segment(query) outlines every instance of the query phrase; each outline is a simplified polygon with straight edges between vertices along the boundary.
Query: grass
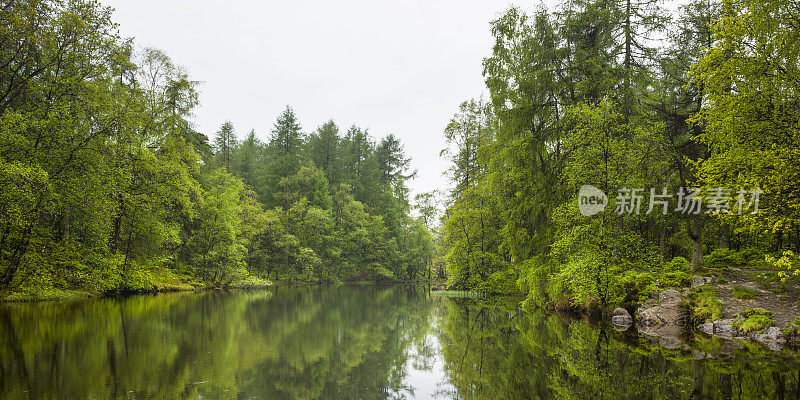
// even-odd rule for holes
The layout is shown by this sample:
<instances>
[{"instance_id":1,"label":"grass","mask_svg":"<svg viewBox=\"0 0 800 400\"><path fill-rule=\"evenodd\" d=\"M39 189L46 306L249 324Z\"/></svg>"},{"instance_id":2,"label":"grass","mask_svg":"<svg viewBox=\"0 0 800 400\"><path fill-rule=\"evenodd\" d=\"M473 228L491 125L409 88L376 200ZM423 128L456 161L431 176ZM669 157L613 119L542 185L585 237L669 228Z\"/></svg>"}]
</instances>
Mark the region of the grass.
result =
<instances>
[{"instance_id":1,"label":"grass","mask_svg":"<svg viewBox=\"0 0 800 400\"><path fill-rule=\"evenodd\" d=\"M191 291L199 289L206 289L212 287L196 281L187 276L180 275L164 268L157 271L152 271L144 269L130 271L120 286L113 290L91 290L85 287L75 288L61 288L43 284L19 288L7 293L0 293L0 302L66 301L84 299L91 297L113 295L121 293L140 292L164 292ZM249 289L270 287L273 283L269 280L250 276L234 282L227 287L231 289Z\"/></svg>"},{"instance_id":2,"label":"grass","mask_svg":"<svg viewBox=\"0 0 800 400\"><path fill-rule=\"evenodd\" d=\"M749 278L754 281L761 284L771 283L780 281L780 277L777 272L755 272L750 274L749 273Z\"/></svg>"},{"instance_id":3,"label":"grass","mask_svg":"<svg viewBox=\"0 0 800 400\"><path fill-rule=\"evenodd\" d=\"M773 316L772 312L766 310L761 308L755 308L741 311L731 327L736 331L746 335L754 332L758 332L763 330L774 324Z\"/></svg>"},{"instance_id":4,"label":"grass","mask_svg":"<svg viewBox=\"0 0 800 400\"><path fill-rule=\"evenodd\" d=\"M798 316L783 329L782 330L783 333L790 342L796 343L800 337L800 316Z\"/></svg>"},{"instance_id":5,"label":"grass","mask_svg":"<svg viewBox=\"0 0 800 400\"><path fill-rule=\"evenodd\" d=\"M661 286L665 288L671 287L675 287L677 288L689 286L691 282L691 275L685 272L679 271L669 272L664 273L661 277Z\"/></svg>"},{"instance_id":6,"label":"grass","mask_svg":"<svg viewBox=\"0 0 800 400\"><path fill-rule=\"evenodd\" d=\"M740 299L751 299L756 297L759 295L759 291L748 288L739 286L732 287L732 293L735 298Z\"/></svg>"},{"instance_id":7,"label":"grass","mask_svg":"<svg viewBox=\"0 0 800 400\"><path fill-rule=\"evenodd\" d=\"M86 299L94 295L84 290L77 290L63 289L48 287L43 288L24 288L20 290L10 292L5 297L0 297L0 301L15 302L53 301L65 301Z\"/></svg>"},{"instance_id":8,"label":"grass","mask_svg":"<svg viewBox=\"0 0 800 400\"><path fill-rule=\"evenodd\" d=\"M431 293L438 296L456 298L475 298L486 297L485 293L477 291L470 291L448 290L443 290L441 291L432 291Z\"/></svg>"},{"instance_id":9,"label":"grass","mask_svg":"<svg viewBox=\"0 0 800 400\"><path fill-rule=\"evenodd\" d=\"M269 280L251 276L248 277L233 283L228 288L250 289L259 288L265 288L273 285L273 283Z\"/></svg>"},{"instance_id":10,"label":"grass","mask_svg":"<svg viewBox=\"0 0 800 400\"><path fill-rule=\"evenodd\" d=\"M690 316L695 323L702 323L715 320L720 318L722 314L722 305L717 298L718 292L714 287L704 286L694 290L689 294L688 307Z\"/></svg>"}]
</instances>

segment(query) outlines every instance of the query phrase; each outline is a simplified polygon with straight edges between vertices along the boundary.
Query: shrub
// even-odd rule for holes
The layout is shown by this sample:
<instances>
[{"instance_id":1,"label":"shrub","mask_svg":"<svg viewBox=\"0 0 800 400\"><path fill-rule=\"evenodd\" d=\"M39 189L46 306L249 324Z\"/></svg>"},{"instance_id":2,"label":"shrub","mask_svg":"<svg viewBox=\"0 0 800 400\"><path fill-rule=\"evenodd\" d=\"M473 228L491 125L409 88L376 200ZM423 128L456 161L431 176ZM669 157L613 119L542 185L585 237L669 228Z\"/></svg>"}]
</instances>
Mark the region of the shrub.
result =
<instances>
[{"instance_id":1,"label":"shrub","mask_svg":"<svg viewBox=\"0 0 800 400\"><path fill-rule=\"evenodd\" d=\"M733 323L732 327L735 331L746 335L755 332L761 331L772 325L773 325L772 312L761 308L751 308L742 311Z\"/></svg>"},{"instance_id":2,"label":"shrub","mask_svg":"<svg viewBox=\"0 0 800 400\"><path fill-rule=\"evenodd\" d=\"M668 272L664 274L663 273L661 287L685 287L690 285L691 279L691 275L685 272L679 271L674 272Z\"/></svg>"},{"instance_id":3,"label":"shrub","mask_svg":"<svg viewBox=\"0 0 800 400\"><path fill-rule=\"evenodd\" d=\"M690 263L686 258L678 256L680 257L675 257L669 262L665 264L664 269L668 271L684 271L688 270Z\"/></svg>"},{"instance_id":4,"label":"shrub","mask_svg":"<svg viewBox=\"0 0 800 400\"><path fill-rule=\"evenodd\" d=\"M758 291L744 287L736 286L732 290L733 296L738 299L751 299L757 297L759 293Z\"/></svg>"},{"instance_id":5,"label":"shrub","mask_svg":"<svg viewBox=\"0 0 800 400\"><path fill-rule=\"evenodd\" d=\"M743 261L749 264L754 263L759 263L763 262L764 258L764 253L756 248L751 247L740 250L739 255Z\"/></svg>"},{"instance_id":6,"label":"shrub","mask_svg":"<svg viewBox=\"0 0 800 400\"><path fill-rule=\"evenodd\" d=\"M731 266L740 266L746 263L741 254L729 249L715 249L712 253L703 257L703 261L704 265L710 268L725 268Z\"/></svg>"},{"instance_id":7,"label":"shrub","mask_svg":"<svg viewBox=\"0 0 800 400\"><path fill-rule=\"evenodd\" d=\"M722 314L722 305L718 299L718 292L715 288L708 286L704 286L693 290L689 295L687 306L689 317L694 324L700 324L706 322L715 320L720 318Z\"/></svg>"},{"instance_id":8,"label":"shrub","mask_svg":"<svg viewBox=\"0 0 800 400\"><path fill-rule=\"evenodd\" d=\"M784 328L782 330L783 334L785 335L787 340L791 342L796 343L800 340L800 316L798 316Z\"/></svg>"},{"instance_id":9,"label":"shrub","mask_svg":"<svg viewBox=\"0 0 800 400\"><path fill-rule=\"evenodd\" d=\"M652 273L645 272L643 273L637 273L633 271L627 271L617 277L612 286L612 292L610 297L609 303L613 305L626 305L641 304L649 298L652 291L659 290L654 283L654 279Z\"/></svg>"}]
</instances>

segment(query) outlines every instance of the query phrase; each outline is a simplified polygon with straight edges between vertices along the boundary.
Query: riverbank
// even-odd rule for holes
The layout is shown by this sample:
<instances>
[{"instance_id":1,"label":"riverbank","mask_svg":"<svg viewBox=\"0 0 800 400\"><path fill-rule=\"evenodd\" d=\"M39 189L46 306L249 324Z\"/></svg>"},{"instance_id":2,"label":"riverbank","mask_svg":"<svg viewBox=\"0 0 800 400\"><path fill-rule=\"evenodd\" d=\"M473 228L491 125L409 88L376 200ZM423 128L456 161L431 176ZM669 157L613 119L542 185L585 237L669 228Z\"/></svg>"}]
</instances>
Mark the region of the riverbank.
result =
<instances>
[{"instance_id":1,"label":"riverbank","mask_svg":"<svg viewBox=\"0 0 800 400\"><path fill-rule=\"evenodd\" d=\"M29 302L52 301L71 301L99 297L105 297L119 295L153 293L162 293L186 291L186 292L225 289L244 289L265 288L274 285L273 281L251 276L226 285L216 285L186 280L181 280L174 277L151 282L143 287L135 289L121 288L114 290L99 291L88 288L61 288L50 286L30 286L4 292L0 292L0 302Z\"/></svg>"}]
</instances>

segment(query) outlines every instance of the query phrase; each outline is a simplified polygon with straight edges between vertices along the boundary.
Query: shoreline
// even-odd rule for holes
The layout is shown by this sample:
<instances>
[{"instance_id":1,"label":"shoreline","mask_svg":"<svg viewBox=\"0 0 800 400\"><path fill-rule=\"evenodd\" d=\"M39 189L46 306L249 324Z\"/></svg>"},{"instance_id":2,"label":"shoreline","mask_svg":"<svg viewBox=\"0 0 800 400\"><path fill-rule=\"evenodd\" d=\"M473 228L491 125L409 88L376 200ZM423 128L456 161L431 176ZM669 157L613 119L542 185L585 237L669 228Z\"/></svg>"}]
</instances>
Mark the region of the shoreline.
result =
<instances>
[{"instance_id":1,"label":"shoreline","mask_svg":"<svg viewBox=\"0 0 800 400\"><path fill-rule=\"evenodd\" d=\"M135 295L187 292L222 291L233 290L262 289L280 286L310 286L343 285L357 286L362 285L426 285L435 286L437 282L420 281L416 282L358 281L332 282L286 281L281 280L277 281L258 278L254 280L247 280L223 287L215 286L195 286L188 283L156 285L152 290L124 290L104 292L94 292L83 289L42 288L13 291L5 293L0 292L0 304L9 303L66 302L101 298L125 297Z\"/></svg>"}]
</instances>

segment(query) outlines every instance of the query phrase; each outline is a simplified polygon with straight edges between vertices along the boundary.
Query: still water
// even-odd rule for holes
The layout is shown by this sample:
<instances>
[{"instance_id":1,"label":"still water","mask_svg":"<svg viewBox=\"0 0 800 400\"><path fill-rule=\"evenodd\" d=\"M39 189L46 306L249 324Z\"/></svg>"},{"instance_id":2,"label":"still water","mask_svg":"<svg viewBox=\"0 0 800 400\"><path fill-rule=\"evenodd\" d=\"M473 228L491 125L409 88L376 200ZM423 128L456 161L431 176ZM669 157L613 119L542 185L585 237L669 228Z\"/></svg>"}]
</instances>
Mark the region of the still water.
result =
<instances>
[{"instance_id":1,"label":"still water","mask_svg":"<svg viewBox=\"0 0 800 400\"><path fill-rule=\"evenodd\" d=\"M446 299L430 295L424 287L397 286L277 287L264 290L143 295L68 303L0 304L0 399L402 399L774 399L797 399L800 368L789 353L777 354L756 346L731 351L716 339L695 340L691 348L666 349L652 346L647 338L615 331L609 327L538 312L520 312L512 301Z\"/></svg>"}]
</instances>

